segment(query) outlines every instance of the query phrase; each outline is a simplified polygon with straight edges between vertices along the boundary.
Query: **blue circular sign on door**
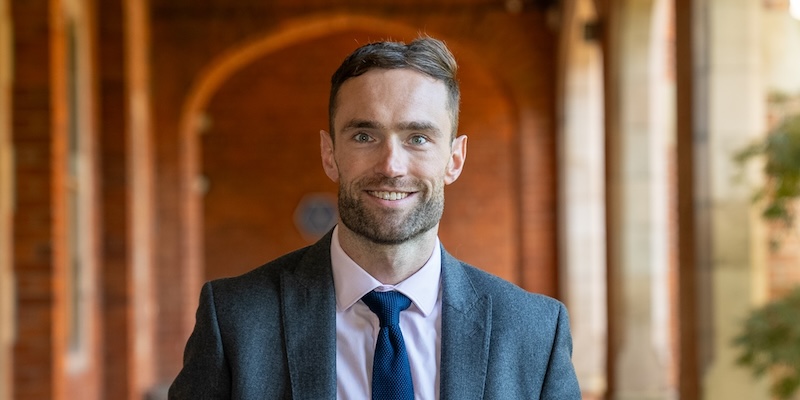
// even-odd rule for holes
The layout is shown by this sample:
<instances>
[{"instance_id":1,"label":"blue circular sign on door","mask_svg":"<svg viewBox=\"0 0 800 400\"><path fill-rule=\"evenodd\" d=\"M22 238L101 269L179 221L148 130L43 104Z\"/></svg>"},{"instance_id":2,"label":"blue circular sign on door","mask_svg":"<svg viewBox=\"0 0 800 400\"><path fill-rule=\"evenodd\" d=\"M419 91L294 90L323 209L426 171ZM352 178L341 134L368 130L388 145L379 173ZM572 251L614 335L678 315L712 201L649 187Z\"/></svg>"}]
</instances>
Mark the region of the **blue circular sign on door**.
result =
<instances>
[{"instance_id":1,"label":"blue circular sign on door","mask_svg":"<svg viewBox=\"0 0 800 400\"><path fill-rule=\"evenodd\" d=\"M336 223L338 219L338 215L337 204L335 195L328 193L312 193L304 196L299 203L294 216L296 226L302 235L308 240L315 241L327 233Z\"/></svg>"}]
</instances>

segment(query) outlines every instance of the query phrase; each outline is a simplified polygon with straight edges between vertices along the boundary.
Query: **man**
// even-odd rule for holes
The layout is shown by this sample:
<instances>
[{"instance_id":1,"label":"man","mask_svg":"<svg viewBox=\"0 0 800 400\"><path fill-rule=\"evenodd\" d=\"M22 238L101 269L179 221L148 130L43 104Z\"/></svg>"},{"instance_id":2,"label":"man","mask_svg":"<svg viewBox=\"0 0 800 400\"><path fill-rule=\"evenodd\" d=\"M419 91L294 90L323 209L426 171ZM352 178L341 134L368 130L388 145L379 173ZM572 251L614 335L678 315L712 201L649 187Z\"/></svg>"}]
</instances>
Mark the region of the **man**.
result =
<instances>
[{"instance_id":1,"label":"man","mask_svg":"<svg viewBox=\"0 0 800 400\"><path fill-rule=\"evenodd\" d=\"M442 247L436 234L444 205L444 186L457 180L465 163L467 136L456 137L459 101L455 59L441 41L422 37L408 44L384 42L365 45L347 57L332 78L329 112L330 132L320 132L322 164L328 177L339 184L339 224L317 243L279 258L242 276L206 283L202 290L196 325L186 346L184 366L169 391L170 399L412 399L581 399L571 357L571 341L567 311L557 300L530 293L453 258Z\"/></svg>"}]
</instances>

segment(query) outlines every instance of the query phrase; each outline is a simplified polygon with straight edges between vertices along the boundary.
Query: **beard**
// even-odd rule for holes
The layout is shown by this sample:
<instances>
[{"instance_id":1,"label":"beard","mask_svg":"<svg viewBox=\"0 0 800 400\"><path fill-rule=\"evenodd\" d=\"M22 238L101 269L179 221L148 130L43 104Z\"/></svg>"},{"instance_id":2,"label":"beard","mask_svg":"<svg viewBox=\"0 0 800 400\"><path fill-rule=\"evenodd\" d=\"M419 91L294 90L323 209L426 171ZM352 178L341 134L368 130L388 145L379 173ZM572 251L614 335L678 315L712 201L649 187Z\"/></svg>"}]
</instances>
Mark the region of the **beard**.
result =
<instances>
[{"instance_id":1,"label":"beard","mask_svg":"<svg viewBox=\"0 0 800 400\"><path fill-rule=\"evenodd\" d=\"M345 226L355 233L377 244L386 245L397 245L413 239L435 227L439 222L443 213L444 205L444 186L441 182L436 184L428 191L418 191L416 195L421 195L417 204L410 210L384 209L369 209L360 197L364 192L363 187L424 188L424 184L416 180L402 180L397 178L371 177L362 179L350 185L350 191L341 180L339 186L338 203L340 219Z\"/></svg>"}]
</instances>

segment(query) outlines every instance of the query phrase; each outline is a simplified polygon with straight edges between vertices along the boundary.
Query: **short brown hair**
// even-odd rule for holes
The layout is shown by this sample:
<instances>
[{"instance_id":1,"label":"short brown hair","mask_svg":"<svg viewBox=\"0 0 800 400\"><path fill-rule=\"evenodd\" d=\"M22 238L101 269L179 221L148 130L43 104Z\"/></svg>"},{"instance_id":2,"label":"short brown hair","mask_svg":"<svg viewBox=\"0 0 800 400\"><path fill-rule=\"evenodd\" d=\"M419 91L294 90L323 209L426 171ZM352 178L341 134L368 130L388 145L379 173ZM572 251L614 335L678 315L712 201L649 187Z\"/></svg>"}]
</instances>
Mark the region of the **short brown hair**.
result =
<instances>
[{"instance_id":1,"label":"short brown hair","mask_svg":"<svg viewBox=\"0 0 800 400\"><path fill-rule=\"evenodd\" d=\"M330 136L334 137L334 114L336 110L336 98L342 84L348 79L359 76L373 69L394 69L407 68L420 72L444 83L448 92L448 107L453 128L452 137L454 138L457 132L460 96L459 85L457 79L457 64L453 55L442 41L429 37L421 37L409 43L387 41L370 43L360 47L348 56L332 76L329 103L329 114Z\"/></svg>"}]
</instances>

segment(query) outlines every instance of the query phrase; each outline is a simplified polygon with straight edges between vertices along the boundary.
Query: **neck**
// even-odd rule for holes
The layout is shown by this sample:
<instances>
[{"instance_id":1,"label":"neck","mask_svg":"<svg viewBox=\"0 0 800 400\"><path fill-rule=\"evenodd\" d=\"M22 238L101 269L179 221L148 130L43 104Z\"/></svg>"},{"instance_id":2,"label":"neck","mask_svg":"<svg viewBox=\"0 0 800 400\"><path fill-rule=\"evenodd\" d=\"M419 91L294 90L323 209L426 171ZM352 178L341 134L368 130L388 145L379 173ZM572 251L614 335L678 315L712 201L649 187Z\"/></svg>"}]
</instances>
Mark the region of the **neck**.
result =
<instances>
[{"instance_id":1,"label":"neck","mask_svg":"<svg viewBox=\"0 0 800 400\"><path fill-rule=\"evenodd\" d=\"M338 238L341 246L345 253L363 269L381 283L394 285L401 282L421 269L430 257L434 249L438 229L438 225L414 238L399 244L387 245L375 243L364 237L355 233L340 223L338 227Z\"/></svg>"}]
</instances>

